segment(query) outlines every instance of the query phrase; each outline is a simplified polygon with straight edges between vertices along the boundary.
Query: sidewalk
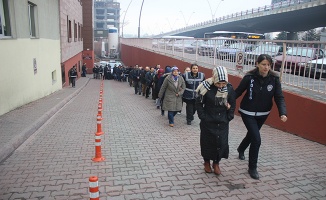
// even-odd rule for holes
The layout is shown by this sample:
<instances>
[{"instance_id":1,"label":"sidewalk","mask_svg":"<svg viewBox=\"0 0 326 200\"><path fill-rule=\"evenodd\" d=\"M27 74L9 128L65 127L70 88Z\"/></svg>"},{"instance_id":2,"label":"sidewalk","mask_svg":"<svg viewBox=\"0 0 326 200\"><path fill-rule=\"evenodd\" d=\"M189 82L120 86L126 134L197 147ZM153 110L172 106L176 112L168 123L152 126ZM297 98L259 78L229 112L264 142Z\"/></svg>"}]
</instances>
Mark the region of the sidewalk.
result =
<instances>
[{"instance_id":1,"label":"sidewalk","mask_svg":"<svg viewBox=\"0 0 326 200\"><path fill-rule=\"evenodd\" d=\"M5 160L0 165L0 199L89 199L88 186L88 178L95 175L99 177L100 199L118 200L141 199L221 199L225 200L242 199L306 199L321 200L326 198L326 146L271 128L265 125L262 129L262 144L259 158L258 171L261 177L258 181L250 178L247 172L248 159L248 149L245 153L246 161L238 160L236 149L245 134L246 130L240 118L237 115L230 125L230 155L228 160L223 159L220 164L222 175L206 174L203 167L199 144L199 120L196 116L192 126L186 125L185 110L175 118L175 127L169 127L167 117L162 117L153 100L134 94L133 88L129 87L128 83L109 80L104 81L104 105L102 127L104 134L102 138L102 152L105 161L96 163L91 160L94 156L94 134L96 130L96 118L100 84L100 80L82 78L77 83L77 88L64 88L61 96L56 93L6 114L0 121L2 134L2 126L7 126L15 120L30 124L42 117L44 113L60 104L62 99L71 98L69 102L64 105L34 133ZM29 126L22 127L11 124L10 134L16 133L15 137ZM54 100L61 97L60 101Z\"/></svg>"},{"instance_id":2,"label":"sidewalk","mask_svg":"<svg viewBox=\"0 0 326 200\"><path fill-rule=\"evenodd\" d=\"M8 156L20 145L37 130L59 110L68 102L79 93L81 89L85 87L89 80L89 78L82 77L77 80L76 88L67 87L60 90L43 98L30 103L16 109L1 116L0 117L0 162Z\"/></svg>"}]
</instances>

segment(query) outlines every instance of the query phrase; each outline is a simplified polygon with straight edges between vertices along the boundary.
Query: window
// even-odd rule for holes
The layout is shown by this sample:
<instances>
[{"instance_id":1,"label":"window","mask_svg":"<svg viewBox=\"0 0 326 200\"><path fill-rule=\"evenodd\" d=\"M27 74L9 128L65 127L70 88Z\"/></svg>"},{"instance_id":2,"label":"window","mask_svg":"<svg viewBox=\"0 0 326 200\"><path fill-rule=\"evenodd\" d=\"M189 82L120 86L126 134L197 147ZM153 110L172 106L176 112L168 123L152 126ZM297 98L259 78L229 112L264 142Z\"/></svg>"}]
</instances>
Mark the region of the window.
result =
<instances>
[{"instance_id":1,"label":"window","mask_svg":"<svg viewBox=\"0 0 326 200\"><path fill-rule=\"evenodd\" d=\"M71 25L71 20L68 19L68 15L67 17L67 20L68 24L67 22L68 27L67 25L68 31L67 29L68 35L68 42L71 42L72 40Z\"/></svg>"},{"instance_id":2,"label":"window","mask_svg":"<svg viewBox=\"0 0 326 200\"><path fill-rule=\"evenodd\" d=\"M36 14L36 5L31 3L32 2L28 2L28 10L29 20L29 24L30 36L32 37L36 37L36 16L35 18Z\"/></svg>"},{"instance_id":3,"label":"window","mask_svg":"<svg viewBox=\"0 0 326 200\"><path fill-rule=\"evenodd\" d=\"M80 26L79 22L77 26L78 34L78 41L80 41Z\"/></svg>"},{"instance_id":4,"label":"window","mask_svg":"<svg viewBox=\"0 0 326 200\"><path fill-rule=\"evenodd\" d=\"M52 73L52 85L56 83L57 79L57 76L56 71L55 69Z\"/></svg>"},{"instance_id":5,"label":"window","mask_svg":"<svg viewBox=\"0 0 326 200\"><path fill-rule=\"evenodd\" d=\"M0 37L9 36L11 36L10 16L9 15L9 0L0 0Z\"/></svg>"},{"instance_id":6,"label":"window","mask_svg":"<svg viewBox=\"0 0 326 200\"><path fill-rule=\"evenodd\" d=\"M80 28L80 40L82 41L83 40L82 29L83 27L81 23Z\"/></svg>"},{"instance_id":7,"label":"window","mask_svg":"<svg viewBox=\"0 0 326 200\"><path fill-rule=\"evenodd\" d=\"M74 41L77 41L77 23L74 23Z\"/></svg>"}]
</instances>

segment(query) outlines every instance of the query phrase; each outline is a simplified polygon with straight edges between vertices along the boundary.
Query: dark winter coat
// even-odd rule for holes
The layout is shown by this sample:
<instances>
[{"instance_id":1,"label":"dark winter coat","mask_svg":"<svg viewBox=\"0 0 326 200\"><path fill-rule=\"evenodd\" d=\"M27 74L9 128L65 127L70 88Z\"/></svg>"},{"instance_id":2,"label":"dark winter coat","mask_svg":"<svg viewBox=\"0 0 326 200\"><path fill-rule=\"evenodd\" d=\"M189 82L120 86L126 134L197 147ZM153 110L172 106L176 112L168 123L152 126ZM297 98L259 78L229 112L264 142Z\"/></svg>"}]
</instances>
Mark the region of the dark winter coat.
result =
<instances>
[{"instance_id":1,"label":"dark winter coat","mask_svg":"<svg viewBox=\"0 0 326 200\"><path fill-rule=\"evenodd\" d=\"M172 73L165 78L158 95L158 97L162 99L164 94L164 96L162 110L171 111L180 111L182 108L182 96L185 89L185 84L184 80L182 76L178 76L177 87L175 87L174 82L172 75ZM178 96L175 95L178 94Z\"/></svg>"},{"instance_id":2,"label":"dark winter coat","mask_svg":"<svg viewBox=\"0 0 326 200\"><path fill-rule=\"evenodd\" d=\"M228 158L229 154L228 136L229 132L229 123L234 117L234 112L236 104L235 97L235 93L231 84L227 84L228 95L227 100L231 106L229 110L223 105L216 104L215 96L217 92L217 87L211 85L210 89L204 96L200 95L196 98L196 107L198 116L201 120L200 125L201 132L200 135L201 155L206 159L215 160L223 158Z\"/></svg>"},{"instance_id":3,"label":"dark winter coat","mask_svg":"<svg viewBox=\"0 0 326 200\"><path fill-rule=\"evenodd\" d=\"M273 105L272 101L273 97L279 111L279 115L287 115L286 107L279 77L277 73L271 70L266 77L262 77L259 73L259 69L255 68L247 73L243 78L235 91L237 99L245 90L246 92L240 104L240 108L246 111L253 112L266 112L270 111Z\"/></svg>"}]
</instances>

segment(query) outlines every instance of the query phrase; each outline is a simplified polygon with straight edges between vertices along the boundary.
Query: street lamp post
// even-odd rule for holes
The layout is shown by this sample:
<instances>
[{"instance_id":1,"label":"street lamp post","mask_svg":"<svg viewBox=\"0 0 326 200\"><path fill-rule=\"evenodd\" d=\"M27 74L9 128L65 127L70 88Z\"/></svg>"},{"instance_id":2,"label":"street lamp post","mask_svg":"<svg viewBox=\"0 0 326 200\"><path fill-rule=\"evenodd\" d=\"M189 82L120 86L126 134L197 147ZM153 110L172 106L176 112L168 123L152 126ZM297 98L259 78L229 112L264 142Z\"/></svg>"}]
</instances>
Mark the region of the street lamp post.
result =
<instances>
[{"instance_id":1,"label":"street lamp post","mask_svg":"<svg viewBox=\"0 0 326 200\"><path fill-rule=\"evenodd\" d=\"M209 1L210 0L207 0L209 6L211 11L212 19L212 21L215 17L215 13L216 15L217 10L219 7L222 1L223 1L225 0L220 0L220 1L216 8L214 14L211 6L211 5Z\"/></svg>"},{"instance_id":2,"label":"street lamp post","mask_svg":"<svg viewBox=\"0 0 326 200\"><path fill-rule=\"evenodd\" d=\"M139 20L138 33L138 38L140 38L140 27L141 15L143 6L144 0L142 0L142 2L139 16Z\"/></svg>"},{"instance_id":3,"label":"street lamp post","mask_svg":"<svg viewBox=\"0 0 326 200\"><path fill-rule=\"evenodd\" d=\"M125 18L130 5L132 1L133 0L130 0L130 1L126 10L124 16L122 24L122 39L123 37L123 29L125 25Z\"/></svg>"},{"instance_id":4,"label":"street lamp post","mask_svg":"<svg viewBox=\"0 0 326 200\"><path fill-rule=\"evenodd\" d=\"M190 20L192 16L195 12L192 12L189 18L188 19L187 21L182 11L178 11L181 13L184 20L186 26L188 26Z\"/></svg>"}]
</instances>

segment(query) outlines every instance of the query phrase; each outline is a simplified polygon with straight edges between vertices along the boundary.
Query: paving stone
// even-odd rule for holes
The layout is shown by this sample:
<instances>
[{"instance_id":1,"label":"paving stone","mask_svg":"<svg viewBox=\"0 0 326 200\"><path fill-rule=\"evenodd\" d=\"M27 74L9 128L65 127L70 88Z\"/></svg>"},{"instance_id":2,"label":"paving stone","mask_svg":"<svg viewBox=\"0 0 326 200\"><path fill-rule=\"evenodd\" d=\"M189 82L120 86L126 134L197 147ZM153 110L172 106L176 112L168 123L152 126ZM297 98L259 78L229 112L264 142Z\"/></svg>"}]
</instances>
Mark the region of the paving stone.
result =
<instances>
[{"instance_id":1,"label":"paving stone","mask_svg":"<svg viewBox=\"0 0 326 200\"><path fill-rule=\"evenodd\" d=\"M104 82L104 100L102 128L105 132L102 138L102 154L106 159L102 162L95 162L91 160L94 156L94 134L96 130L96 119L100 81L91 79L82 91L60 110L29 138L10 156L0 164L0 198L9 199L88 199L88 178L95 175L99 177L100 195L102 199L218 199L266 199L271 200L278 199L324 199L326 188L325 176L326 150L324 146L272 128L264 124L261 131L262 142L258 166L258 171L261 177L259 181L251 179L247 172L248 161L239 161L236 149L244 135L246 130L240 117L236 116L230 123L230 134L229 138L230 152L229 159L222 159L221 164L222 175L208 174L204 172L199 143L200 137L199 120L197 115L191 127L184 124L185 110L175 118L176 126L172 129L168 126L166 117L161 117L153 102L138 95L133 95L133 90L126 83L110 80ZM73 90L66 88L60 94L56 93L24 108L4 116L0 116L0 133L2 124L1 119L9 119L15 113L16 118L20 118L24 124L31 123L31 119L24 119L28 116L35 116L34 120L53 107L57 98L68 97ZM19 132L23 126L17 126L15 131ZM306 151L301 151L304 145ZM248 159L248 150L245 155Z\"/></svg>"}]
</instances>

